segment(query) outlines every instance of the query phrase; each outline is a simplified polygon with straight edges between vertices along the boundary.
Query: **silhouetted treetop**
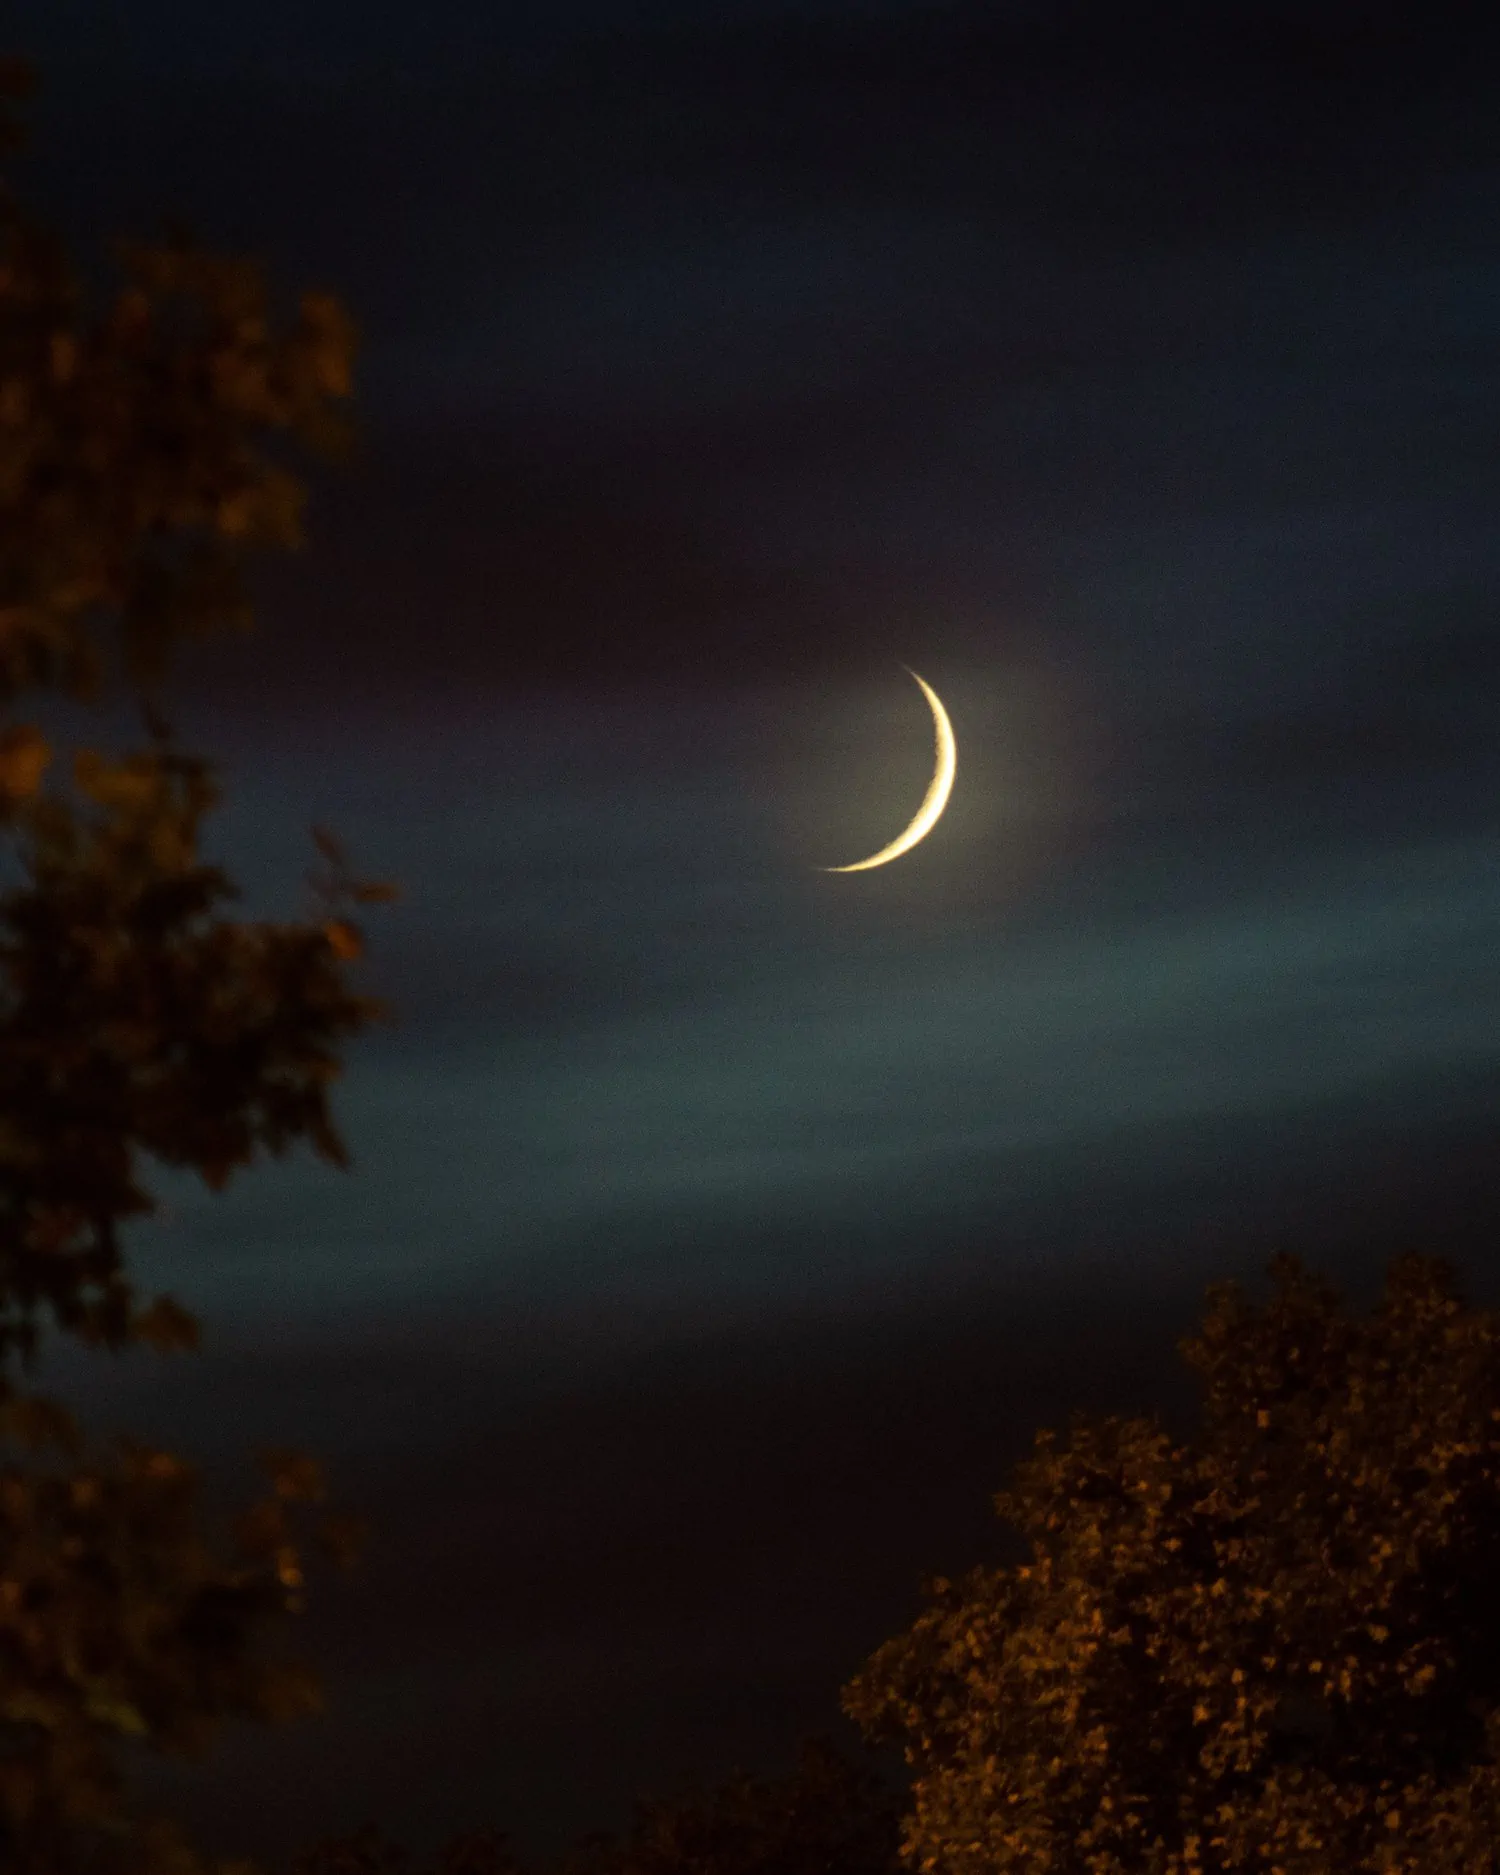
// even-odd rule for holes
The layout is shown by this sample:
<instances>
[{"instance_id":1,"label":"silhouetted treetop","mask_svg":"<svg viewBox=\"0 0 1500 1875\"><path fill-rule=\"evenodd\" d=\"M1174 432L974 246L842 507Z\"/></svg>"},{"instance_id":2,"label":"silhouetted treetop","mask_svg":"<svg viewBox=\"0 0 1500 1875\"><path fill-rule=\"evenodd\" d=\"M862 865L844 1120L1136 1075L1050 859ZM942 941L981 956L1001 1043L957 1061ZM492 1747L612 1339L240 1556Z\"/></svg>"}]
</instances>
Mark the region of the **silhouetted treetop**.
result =
<instances>
[{"instance_id":1,"label":"silhouetted treetop","mask_svg":"<svg viewBox=\"0 0 1500 1875\"><path fill-rule=\"evenodd\" d=\"M951 1875L1000 1870L1186 1875L1223 1870L1489 1869L1496 1836L1500 1677L1500 1317L1463 1306L1444 1265L1413 1256L1394 1264L1375 1310L1358 1317L1293 1258L1278 1259L1264 1306L1229 1285L1213 1290L1202 1327L1182 1348L1205 1387L1200 1434L1180 1442L1151 1419L1078 1421L1065 1441L1044 1433L996 1507L1028 1539L1028 1561L933 1585L930 1605L909 1631L883 1646L846 1692L847 1709L874 1735L902 1743L915 1777L904 1851L918 1866Z\"/></svg>"}]
</instances>

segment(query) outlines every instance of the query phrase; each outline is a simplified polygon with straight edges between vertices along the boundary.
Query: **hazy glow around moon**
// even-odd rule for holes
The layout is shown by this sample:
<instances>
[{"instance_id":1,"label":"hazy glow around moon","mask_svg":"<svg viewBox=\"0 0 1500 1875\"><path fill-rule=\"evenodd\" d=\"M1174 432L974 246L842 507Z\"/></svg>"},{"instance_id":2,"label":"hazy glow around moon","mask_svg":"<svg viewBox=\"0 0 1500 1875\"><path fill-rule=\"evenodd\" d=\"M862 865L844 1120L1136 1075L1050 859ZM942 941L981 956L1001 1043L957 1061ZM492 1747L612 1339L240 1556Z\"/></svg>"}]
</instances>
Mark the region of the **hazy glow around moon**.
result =
<instances>
[{"instance_id":1,"label":"hazy glow around moon","mask_svg":"<svg viewBox=\"0 0 1500 1875\"><path fill-rule=\"evenodd\" d=\"M862 861L845 866L821 868L832 873L858 872L883 865L905 854L927 835L943 813L953 786L956 770L956 744L951 724L943 704L929 685L909 667L905 667L924 694L934 718L936 765L931 782L915 816L902 833L888 845Z\"/></svg>"}]
</instances>

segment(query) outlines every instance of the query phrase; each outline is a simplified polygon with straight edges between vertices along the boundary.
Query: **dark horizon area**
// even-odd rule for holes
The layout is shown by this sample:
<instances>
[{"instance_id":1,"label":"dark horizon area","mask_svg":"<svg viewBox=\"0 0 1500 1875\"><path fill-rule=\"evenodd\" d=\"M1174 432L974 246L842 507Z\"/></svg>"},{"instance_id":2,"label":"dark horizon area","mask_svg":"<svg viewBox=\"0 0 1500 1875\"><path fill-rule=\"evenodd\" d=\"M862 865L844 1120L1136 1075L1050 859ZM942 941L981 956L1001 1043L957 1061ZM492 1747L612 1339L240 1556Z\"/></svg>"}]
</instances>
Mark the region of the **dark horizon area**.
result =
<instances>
[{"instance_id":1,"label":"dark horizon area","mask_svg":"<svg viewBox=\"0 0 1500 1875\"><path fill-rule=\"evenodd\" d=\"M338 291L362 328L356 458L313 477L306 552L259 570L257 634L193 654L165 702L184 739L222 762L227 800L210 841L259 911L296 905L316 821L404 899L371 915L368 980L399 1016L354 1049L339 1101L354 1170L274 1165L216 1199L166 1181L169 1216L132 1242L137 1268L204 1316L205 1350L191 1360L45 1361L95 1416L197 1453L215 1476L267 1441L307 1445L374 1528L367 1562L316 1593L304 1640L329 1680L326 1718L224 1747L166 1783L211 1850L276 1857L370 1820L420 1848L481 1824L545 1853L690 1780L787 1767L800 1735L837 1728L838 1686L917 1610L921 1580L996 1553L991 1497L1036 1430L1079 1409L1191 1411L1173 1351L1211 1284L1293 1249L1365 1300L1400 1250L1448 1255L1474 1301L1494 1302L1500 1198L1500 633L1496 632L1500 145L1491 27L1473 8L884 4L804 0L352 8L343 0L218 5L19 0L7 44L39 69L20 193L105 278L109 239L184 222L206 246L255 254L280 288ZM922 846L874 873L828 875L899 831L927 785L933 733L903 663L944 697L959 746L952 803Z\"/></svg>"}]
</instances>

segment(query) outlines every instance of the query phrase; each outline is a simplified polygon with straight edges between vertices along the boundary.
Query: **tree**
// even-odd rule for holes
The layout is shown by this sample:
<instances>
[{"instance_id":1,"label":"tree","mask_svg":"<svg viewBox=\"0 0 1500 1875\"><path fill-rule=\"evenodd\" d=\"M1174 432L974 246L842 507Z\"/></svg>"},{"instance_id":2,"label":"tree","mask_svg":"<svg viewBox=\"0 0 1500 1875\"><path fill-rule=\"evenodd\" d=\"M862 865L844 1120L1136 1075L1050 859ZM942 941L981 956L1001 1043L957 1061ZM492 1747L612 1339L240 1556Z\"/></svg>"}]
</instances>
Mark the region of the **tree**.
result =
<instances>
[{"instance_id":1,"label":"tree","mask_svg":"<svg viewBox=\"0 0 1500 1875\"><path fill-rule=\"evenodd\" d=\"M294 1862L292 1875L415 1875L412 1859L405 1849L389 1841L372 1825L347 1836L326 1838L301 1854ZM489 1830L457 1836L440 1850L429 1867L430 1875L522 1875L521 1865L512 1854L505 1838Z\"/></svg>"},{"instance_id":2,"label":"tree","mask_svg":"<svg viewBox=\"0 0 1500 1875\"><path fill-rule=\"evenodd\" d=\"M1233 1870L1303 1872L1494 1870L1500 1785L1500 1316L1463 1306L1444 1265L1412 1256L1391 1265L1382 1298L1368 1316L1354 1316L1293 1258L1277 1259L1269 1301L1256 1308L1231 1284L1212 1290L1203 1326L1182 1348L1205 1388L1200 1433L1181 1442L1150 1419L1079 1421L1062 1444L1046 1433L996 1507L1026 1538L1027 1561L934 1584L930 1604L910 1630L881 1647L845 1694L848 1710L870 1733L902 1742L915 1780L903 1851L912 1864L947 1875L1009 1870L1184 1875Z\"/></svg>"},{"instance_id":3,"label":"tree","mask_svg":"<svg viewBox=\"0 0 1500 1875\"><path fill-rule=\"evenodd\" d=\"M50 1329L111 1350L194 1346L197 1323L171 1298L141 1299L130 1280L121 1232L154 1213L151 1166L186 1168L217 1190L260 1157L304 1142L335 1164L346 1158L329 1103L343 1048L378 1012L347 980L360 943L351 908L389 892L353 881L328 835L315 915L303 922L259 923L228 916L233 882L199 856L200 827L218 799L211 764L179 747L159 712L160 688L182 643L247 621L244 563L257 550L298 544L302 498L295 453L340 447L354 342L348 318L330 297L305 294L290 321L277 318L257 269L177 242L121 247L119 289L98 309L78 285L59 244L0 187L0 837L5 843L0 900L0 1866L16 1875L180 1875L206 1866L168 1824L135 1814L122 1767L128 1747L196 1752L230 1714L278 1720L314 1703L310 1676L262 1647L262 1637L303 1604L306 1536L300 1510L324 1494L317 1466L297 1453L266 1454L270 1491L223 1536L204 1530L193 1467L175 1455L128 1442L95 1452L70 1413L24 1385L40 1337ZM43 727L49 694L84 703L136 697L147 728L134 750L61 749ZM24 70L0 69L0 142L13 150ZM326 1523L325 1546L346 1557L352 1529Z\"/></svg>"},{"instance_id":4,"label":"tree","mask_svg":"<svg viewBox=\"0 0 1500 1875\"><path fill-rule=\"evenodd\" d=\"M703 1797L638 1803L631 1827L623 1837L597 1836L585 1840L562 1864L562 1875L895 1875L899 1807L884 1782L816 1740L804 1746L792 1775L762 1780L739 1774Z\"/></svg>"},{"instance_id":5,"label":"tree","mask_svg":"<svg viewBox=\"0 0 1500 1875\"><path fill-rule=\"evenodd\" d=\"M820 1740L805 1744L792 1774L780 1779L758 1779L740 1774L704 1794L638 1803L629 1830L619 1836L601 1833L586 1837L554 1866L554 1875L897 1875L898 1803L882 1779L850 1762ZM324 1839L296 1861L292 1875L416 1875L410 1856L371 1827L348 1837ZM486 1831L452 1839L422 1875L524 1875L503 1836Z\"/></svg>"}]
</instances>

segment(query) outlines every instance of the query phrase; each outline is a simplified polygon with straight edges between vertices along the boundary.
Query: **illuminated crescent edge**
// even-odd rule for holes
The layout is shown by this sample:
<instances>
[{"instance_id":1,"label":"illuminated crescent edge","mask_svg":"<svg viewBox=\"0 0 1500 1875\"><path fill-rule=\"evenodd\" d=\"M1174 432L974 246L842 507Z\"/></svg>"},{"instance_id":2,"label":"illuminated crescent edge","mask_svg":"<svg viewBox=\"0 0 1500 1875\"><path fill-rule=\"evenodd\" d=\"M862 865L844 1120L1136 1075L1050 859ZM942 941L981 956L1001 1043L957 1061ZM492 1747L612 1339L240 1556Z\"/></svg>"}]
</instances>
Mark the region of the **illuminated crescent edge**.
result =
<instances>
[{"instance_id":1,"label":"illuminated crescent edge","mask_svg":"<svg viewBox=\"0 0 1500 1875\"><path fill-rule=\"evenodd\" d=\"M950 720L941 701L926 681L908 667L903 666L913 678L925 696L934 718L936 767L930 784L915 816L903 832L885 847L866 859L850 865L820 868L828 873L851 873L869 869L888 863L909 851L929 833L944 811L953 787L956 771L956 744Z\"/></svg>"}]
</instances>

